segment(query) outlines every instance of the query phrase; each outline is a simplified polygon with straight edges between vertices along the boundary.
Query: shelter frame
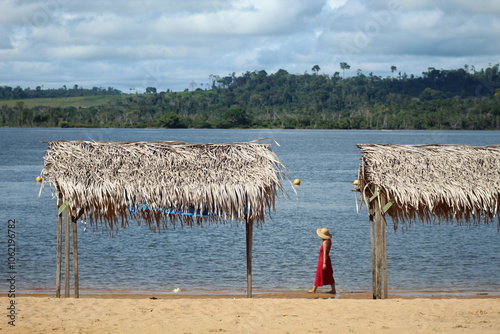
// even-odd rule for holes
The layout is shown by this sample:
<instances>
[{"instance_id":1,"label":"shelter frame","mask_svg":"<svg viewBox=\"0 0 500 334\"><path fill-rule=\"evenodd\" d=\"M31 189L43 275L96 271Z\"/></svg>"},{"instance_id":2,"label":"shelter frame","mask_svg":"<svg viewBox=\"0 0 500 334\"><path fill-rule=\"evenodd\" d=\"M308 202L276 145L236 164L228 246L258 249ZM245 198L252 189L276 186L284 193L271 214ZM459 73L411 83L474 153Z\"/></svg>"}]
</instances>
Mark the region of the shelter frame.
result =
<instances>
[{"instance_id":1,"label":"shelter frame","mask_svg":"<svg viewBox=\"0 0 500 334\"><path fill-rule=\"evenodd\" d=\"M79 285L78 256L78 247L77 224L79 217L72 216L69 209L65 209L63 212L58 214L56 248L56 290L55 294L56 298L61 298L62 266L62 247L63 241L62 239L63 225L62 217L64 212L64 229L65 241L64 239L65 268L64 297L70 298L70 269L71 265L70 252L71 247L70 242L70 235L72 235L73 270L74 288L74 298L79 298L80 294ZM252 260L253 238L253 230L254 224L253 220L247 217L245 222L247 279L247 283L246 294L247 298L252 298L253 294L252 275ZM70 219L73 224L70 225Z\"/></svg>"}]
</instances>

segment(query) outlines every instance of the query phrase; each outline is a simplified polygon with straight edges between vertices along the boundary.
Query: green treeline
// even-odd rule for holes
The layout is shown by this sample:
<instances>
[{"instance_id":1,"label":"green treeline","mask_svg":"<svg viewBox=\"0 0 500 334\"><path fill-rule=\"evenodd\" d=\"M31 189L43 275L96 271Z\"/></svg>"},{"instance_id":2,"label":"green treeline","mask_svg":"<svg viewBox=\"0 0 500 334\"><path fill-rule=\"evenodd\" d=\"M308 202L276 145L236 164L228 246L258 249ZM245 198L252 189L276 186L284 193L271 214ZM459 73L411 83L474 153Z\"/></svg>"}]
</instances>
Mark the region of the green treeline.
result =
<instances>
[{"instance_id":1,"label":"green treeline","mask_svg":"<svg viewBox=\"0 0 500 334\"><path fill-rule=\"evenodd\" d=\"M86 96L109 95L119 95L123 93L119 90L109 87L107 89L100 87L94 87L91 89L85 89L76 84L71 88L64 87L57 89L50 89L44 90L42 86L38 86L34 89L28 88L24 89L18 86L14 88L7 86L0 87L0 100L13 100L39 98L56 98L69 97Z\"/></svg>"},{"instance_id":2,"label":"green treeline","mask_svg":"<svg viewBox=\"0 0 500 334\"><path fill-rule=\"evenodd\" d=\"M0 105L0 126L53 127L124 127L211 128L275 128L348 129L460 129L476 130L500 129L500 82L499 63L478 71L471 67L449 70L430 68L419 77L398 73L395 66L391 67L394 76L384 78L370 74L365 76L360 69L355 76L344 78L345 71L351 69L347 63L341 63L342 73L337 72L332 75L320 74L320 67L316 64L312 69L312 73L292 74L283 69L269 75L266 71L247 72L239 76L232 74L222 77L210 74L211 86L183 92L157 92L156 87L148 87L145 94L124 94L111 88L105 93L117 95L101 104L65 106L49 105L27 106L27 100L18 100ZM45 97L51 97L48 91L38 90ZM65 89L51 90L58 93Z\"/></svg>"}]
</instances>

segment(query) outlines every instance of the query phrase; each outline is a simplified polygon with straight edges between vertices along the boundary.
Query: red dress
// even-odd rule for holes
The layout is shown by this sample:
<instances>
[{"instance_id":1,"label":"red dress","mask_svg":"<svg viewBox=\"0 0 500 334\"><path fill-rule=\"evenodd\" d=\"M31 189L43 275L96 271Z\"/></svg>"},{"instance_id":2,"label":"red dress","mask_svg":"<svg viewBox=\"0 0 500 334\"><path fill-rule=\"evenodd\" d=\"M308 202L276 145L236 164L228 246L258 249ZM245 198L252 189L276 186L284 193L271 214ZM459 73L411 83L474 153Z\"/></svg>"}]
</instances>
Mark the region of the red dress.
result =
<instances>
[{"instance_id":1,"label":"red dress","mask_svg":"<svg viewBox=\"0 0 500 334\"><path fill-rule=\"evenodd\" d=\"M314 286L323 287L321 286L335 284L335 281L333 275L333 270L329 254L331 246L331 241L326 239L326 248L327 246L326 252L327 256L326 263L326 267L327 268L323 269L323 261L324 255L323 242L319 250L319 255L317 268Z\"/></svg>"}]
</instances>

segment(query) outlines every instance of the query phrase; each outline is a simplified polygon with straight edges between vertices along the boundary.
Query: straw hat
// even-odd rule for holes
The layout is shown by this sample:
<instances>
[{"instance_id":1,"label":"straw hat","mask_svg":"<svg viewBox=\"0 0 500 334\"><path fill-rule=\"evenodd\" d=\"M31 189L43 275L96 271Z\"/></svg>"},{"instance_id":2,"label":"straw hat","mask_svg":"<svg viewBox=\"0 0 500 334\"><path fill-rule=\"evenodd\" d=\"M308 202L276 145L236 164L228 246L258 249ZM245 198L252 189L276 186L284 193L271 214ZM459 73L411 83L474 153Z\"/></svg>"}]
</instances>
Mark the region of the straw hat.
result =
<instances>
[{"instance_id":1,"label":"straw hat","mask_svg":"<svg viewBox=\"0 0 500 334\"><path fill-rule=\"evenodd\" d=\"M331 239L332 237L331 233L329 232L328 228L320 228L316 230L317 235L321 238L324 239Z\"/></svg>"}]
</instances>

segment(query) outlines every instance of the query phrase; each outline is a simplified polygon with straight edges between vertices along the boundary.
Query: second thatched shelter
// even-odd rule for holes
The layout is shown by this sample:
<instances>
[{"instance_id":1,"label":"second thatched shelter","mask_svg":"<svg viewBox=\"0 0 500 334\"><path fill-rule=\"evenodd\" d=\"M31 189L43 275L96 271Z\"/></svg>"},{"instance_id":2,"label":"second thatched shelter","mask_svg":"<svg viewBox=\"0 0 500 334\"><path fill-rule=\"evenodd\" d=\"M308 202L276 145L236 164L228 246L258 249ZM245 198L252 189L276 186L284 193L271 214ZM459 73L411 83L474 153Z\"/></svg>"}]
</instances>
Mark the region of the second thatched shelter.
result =
<instances>
[{"instance_id":1,"label":"second thatched shelter","mask_svg":"<svg viewBox=\"0 0 500 334\"><path fill-rule=\"evenodd\" d=\"M359 170L356 190L360 191L368 209L371 226L372 258L374 290L374 298L382 298L382 284L384 284L384 294L387 295L387 274L385 236L385 213L392 218L395 230L398 226L398 222L410 223L418 218L425 222L442 220L459 223L488 222L496 218L500 229L500 145L482 146L452 145L387 145L367 144L358 146L362 153L362 163Z\"/></svg>"},{"instance_id":2,"label":"second thatched shelter","mask_svg":"<svg viewBox=\"0 0 500 334\"><path fill-rule=\"evenodd\" d=\"M245 221L247 228L247 267L249 280L247 294L251 297L251 242L253 222L264 223L266 213L274 210L276 194L284 192L280 181L284 178L284 166L270 149L270 145L256 142L245 143L199 144L169 141L134 142L49 141L42 175L44 182L52 185L57 193L60 217L63 210L70 213L74 224L83 215L93 224L105 224L113 230L127 226L131 218L146 224L153 230L178 224L185 225L201 224L205 221L214 222L234 220ZM58 249L62 248L58 236Z\"/></svg>"}]
</instances>

